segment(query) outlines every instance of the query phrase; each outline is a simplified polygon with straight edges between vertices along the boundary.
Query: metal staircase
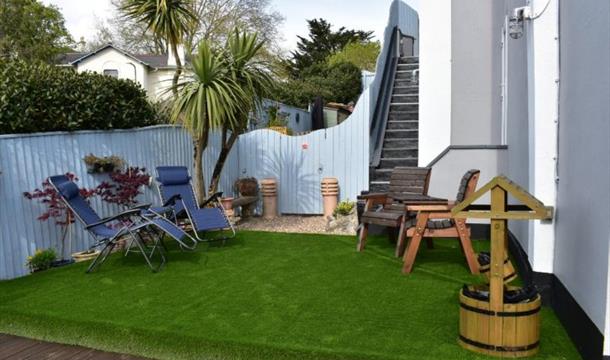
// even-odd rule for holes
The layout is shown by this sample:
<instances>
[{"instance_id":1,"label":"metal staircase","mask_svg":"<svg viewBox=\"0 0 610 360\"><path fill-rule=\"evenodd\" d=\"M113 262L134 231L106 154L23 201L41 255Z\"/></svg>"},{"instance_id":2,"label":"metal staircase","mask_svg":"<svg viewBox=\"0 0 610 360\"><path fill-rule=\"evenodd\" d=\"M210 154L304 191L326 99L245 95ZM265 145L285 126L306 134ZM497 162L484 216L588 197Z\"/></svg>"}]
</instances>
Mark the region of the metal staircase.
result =
<instances>
[{"instance_id":1,"label":"metal staircase","mask_svg":"<svg viewBox=\"0 0 610 360\"><path fill-rule=\"evenodd\" d=\"M398 58L394 75L391 100L384 130L380 157L378 161L370 170L370 177L369 192L384 192L388 190L390 174L393 168L397 166L418 166L418 123L419 101L419 87L418 83L419 73L419 61L418 57L407 56Z\"/></svg>"}]
</instances>

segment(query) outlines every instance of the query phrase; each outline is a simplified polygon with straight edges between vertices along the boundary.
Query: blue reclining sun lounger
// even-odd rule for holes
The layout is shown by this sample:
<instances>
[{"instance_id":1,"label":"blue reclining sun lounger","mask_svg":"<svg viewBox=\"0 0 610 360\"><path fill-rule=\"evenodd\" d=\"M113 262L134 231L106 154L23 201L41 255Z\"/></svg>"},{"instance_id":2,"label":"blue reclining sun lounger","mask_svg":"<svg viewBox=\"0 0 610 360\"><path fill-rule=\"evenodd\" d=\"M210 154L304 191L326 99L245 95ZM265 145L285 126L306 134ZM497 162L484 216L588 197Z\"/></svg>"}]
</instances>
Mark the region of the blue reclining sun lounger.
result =
<instances>
[{"instance_id":1,"label":"blue reclining sun lounger","mask_svg":"<svg viewBox=\"0 0 610 360\"><path fill-rule=\"evenodd\" d=\"M222 193L217 193L211 196L200 206L197 203L190 181L191 178L188 173L188 168L181 166L161 166L156 168L160 195L165 207L170 205L173 209L173 219L178 223L188 220L192 227L196 238L200 241L204 242L209 241L224 241L235 236L235 230L228 218L220 200ZM230 237L222 237L210 239L202 238L200 233L212 231L222 231L227 229L233 233Z\"/></svg>"},{"instance_id":2,"label":"blue reclining sun lounger","mask_svg":"<svg viewBox=\"0 0 610 360\"><path fill-rule=\"evenodd\" d=\"M183 249L194 249L197 244L196 240L182 230L169 220L148 209L149 205L141 205L104 219L100 218L81 194L79 187L65 175L50 176L49 181L75 216L84 226L95 242L92 248L101 247L100 253L87 269L89 273L103 263L116 245L118 240L124 236L129 236L131 241L135 244L144 257L148 265L154 273L158 271L166 261L164 251L163 236L167 235L177 241ZM152 258L156 251L161 258L159 266L153 266ZM146 234L153 244L147 245L142 234ZM187 244L184 240L188 241L191 245Z\"/></svg>"}]
</instances>

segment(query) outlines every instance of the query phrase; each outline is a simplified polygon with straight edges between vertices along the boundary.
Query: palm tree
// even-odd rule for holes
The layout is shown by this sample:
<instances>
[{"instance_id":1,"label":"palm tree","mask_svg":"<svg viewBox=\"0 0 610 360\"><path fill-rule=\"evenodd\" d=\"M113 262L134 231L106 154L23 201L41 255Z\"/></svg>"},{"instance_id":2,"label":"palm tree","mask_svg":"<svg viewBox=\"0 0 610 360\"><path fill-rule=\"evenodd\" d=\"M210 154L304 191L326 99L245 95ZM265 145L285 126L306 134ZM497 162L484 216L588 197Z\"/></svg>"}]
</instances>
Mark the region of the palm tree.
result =
<instances>
[{"instance_id":1,"label":"palm tree","mask_svg":"<svg viewBox=\"0 0 610 360\"><path fill-rule=\"evenodd\" d=\"M126 17L133 19L146 25L147 30L149 30L158 38L167 42L176 61L176 70L173 79L172 88L175 89L182 71L183 65L178 53L178 46L183 43L184 35L194 30L197 24L197 18L194 11L192 0L124 0L121 5L120 9Z\"/></svg>"},{"instance_id":2,"label":"palm tree","mask_svg":"<svg viewBox=\"0 0 610 360\"><path fill-rule=\"evenodd\" d=\"M226 123L222 125L222 147L210 180L209 193L216 192L223 167L229 154L239 135L247 129L248 121L251 112L261 107L263 99L272 93L274 83L271 70L271 64L263 58L262 53L266 42L258 40L258 33L241 32L236 28L227 41L225 50L234 82L243 90L246 95L245 102L238 108L238 112L235 114L236 122Z\"/></svg>"},{"instance_id":3,"label":"palm tree","mask_svg":"<svg viewBox=\"0 0 610 360\"><path fill-rule=\"evenodd\" d=\"M202 41L199 46L198 51L192 61L192 67L184 80L171 89L177 93L172 104L170 117L173 122L182 124L193 136L195 140L194 169L197 200L201 205L205 198L205 187L203 173L203 153L207 145L210 130L224 126L232 126L237 123L241 107L248 102L248 95L235 80L231 70L231 66L224 53L213 49L207 41Z\"/></svg>"}]
</instances>

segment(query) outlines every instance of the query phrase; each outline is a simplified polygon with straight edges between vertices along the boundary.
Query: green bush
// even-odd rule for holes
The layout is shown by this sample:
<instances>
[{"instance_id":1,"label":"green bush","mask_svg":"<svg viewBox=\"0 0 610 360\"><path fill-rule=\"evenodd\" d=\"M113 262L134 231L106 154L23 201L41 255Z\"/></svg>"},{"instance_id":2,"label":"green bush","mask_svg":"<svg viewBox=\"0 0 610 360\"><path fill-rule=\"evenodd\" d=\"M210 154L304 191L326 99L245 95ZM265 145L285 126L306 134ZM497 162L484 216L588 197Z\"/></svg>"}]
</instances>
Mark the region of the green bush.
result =
<instances>
[{"instance_id":1,"label":"green bush","mask_svg":"<svg viewBox=\"0 0 610 360\"><path fill-rule=\"evenodd\" d=\"M31 271L40 271L48 269L52 266L52 263L57 259L56 253L54 249L49 248L45 250L37 250L33 256L29 256L27 260L27 265Z\"/></svg>"},{"instance_id":2,"label":"green bush","mask_svg":"<svg viewBox=\"0 0 610 360\"><path fill-rule=\"evenodd\" d=\"M345 216L350 215L352 212L355 206L355 202L352 202L348 200L343 201L339 202L337 206L333 212L333 216L337 217L338 215Z\"/></svg>"},{"instance_id":3,"label":"green bush","mask_svg":"<svg viewBox=\"0 0 610 360\"><path fill-rule=\"evenodd\" d=\"M73 70L39 63L30 63L19 60L0 60L0 133L25 133L55 131L64 131L131 128L152 125L158 122L160 118L155 109L149 102L143 89L136 83L94 73L78 73Z\"/></svg>"}]
</instances>

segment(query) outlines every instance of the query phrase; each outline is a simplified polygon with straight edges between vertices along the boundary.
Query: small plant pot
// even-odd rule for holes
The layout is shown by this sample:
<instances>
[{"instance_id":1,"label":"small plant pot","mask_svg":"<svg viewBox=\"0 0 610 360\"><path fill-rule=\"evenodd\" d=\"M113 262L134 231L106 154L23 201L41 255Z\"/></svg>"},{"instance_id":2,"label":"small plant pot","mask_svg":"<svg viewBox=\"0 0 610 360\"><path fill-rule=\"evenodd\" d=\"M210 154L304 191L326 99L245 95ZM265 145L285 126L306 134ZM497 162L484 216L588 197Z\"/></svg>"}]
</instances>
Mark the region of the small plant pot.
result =
<instances>
[{"instance_id":1,"label":"small plant pot","mask_svg":"<svg viewBox=\"0 0 610 360\"><path fill-rule=\"evenodd\" d=\"M94 250L88 250L80 252L74 253L71 255L75 262L80 262L94 259L96 257L99 255L100 251Z\"/></svg>"}]
</instances>

